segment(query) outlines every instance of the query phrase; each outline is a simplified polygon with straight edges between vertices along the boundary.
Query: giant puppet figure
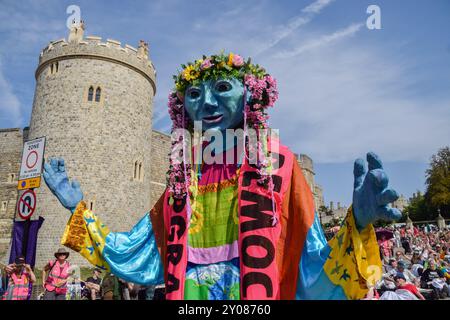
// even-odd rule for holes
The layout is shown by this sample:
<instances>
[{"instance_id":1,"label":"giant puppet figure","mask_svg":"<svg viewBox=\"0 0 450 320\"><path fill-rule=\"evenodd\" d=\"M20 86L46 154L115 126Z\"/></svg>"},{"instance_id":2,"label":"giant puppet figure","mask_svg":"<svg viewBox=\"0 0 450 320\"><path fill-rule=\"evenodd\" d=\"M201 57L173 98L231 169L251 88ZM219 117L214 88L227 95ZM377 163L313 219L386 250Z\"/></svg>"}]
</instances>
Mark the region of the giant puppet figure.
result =
<instances>
[{"instance_id":1,"label":"giant puppet figure","mask_svg":"<svg viewBox=\"0 0 450 320\"><path fill-rule=\"evenodd\" d=\"M183 128L192 133L195 123L201 123L203 132L209 130L223 132L227 129L253 130L260 139L251 147L246 136L240 154L236 141L225 139L221 148L214 149L214 157L224 159L232 152L230 161L211 163L201 162L196 164L189 160L193 155L186 151L185 134L172 140L172 149L182 156L182 161L171 160L167 178L166 190L154 207L128 232L110 232L95 214L86 208L79 182L68 180L63 159L52 159L45 166L44 176L46 183L64 207L72 212L61 243L78 252L94 265L108 270L127 281L144 285L165 283L167 299L362 299L379 276L381 265L378 247L372 223L379 219L388 220L398 219L401 213L388 205L398 198L397 192L388 188L388 178L378 157L373 153L367 153L368 171L364 160L356 159L354 166L353 203L339 231L331 241L326 241L318 218L311 191L292 152L280 143L274 151L272 141L261 133L267 126L267 108L272 107L278 95L275 80L263 69L238 55L221 53L200 59L183 66L183 70L175 77L175 88L169 96L169 113L173 123L172 132ZM248 161L254 154L258 155L255 163ZM208 142L199 144L201 149L208 147Z\"/></svg>"}]
</instances>

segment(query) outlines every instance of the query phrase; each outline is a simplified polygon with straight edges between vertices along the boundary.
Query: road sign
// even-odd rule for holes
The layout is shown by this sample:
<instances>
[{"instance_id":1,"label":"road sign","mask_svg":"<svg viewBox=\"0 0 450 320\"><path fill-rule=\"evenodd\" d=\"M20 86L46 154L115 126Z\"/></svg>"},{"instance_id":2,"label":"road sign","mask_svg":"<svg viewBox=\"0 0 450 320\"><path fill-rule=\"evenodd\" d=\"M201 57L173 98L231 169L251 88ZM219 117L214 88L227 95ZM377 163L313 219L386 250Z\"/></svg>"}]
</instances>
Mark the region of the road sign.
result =
<instances>
[{"instance_id":1,"label":"road sign","mask_svg":"<svg viewBox=\"0 0 450 320\"><path fill-rule=\"evenodd\" d=\"M40 176L41 176L44 158L45 144L45 137L41 137L36 139L25 142L24 144L18 184L18 189L21 190L31 188L36 188L40 187Z\"/></svg>"},{"instance_id":2,"label":"road sign","mask_svg":"<svg viewBox=\"0 0 450 320\"><path fill-rule=\"evenodd\" d=\"M38 188L40 187L41 177L34 177L36 178L32 178L21 180L18 183L18 190L22 190L29 189Z\"/></svg>"},{"instance_id":3,"label":"road sign","mask_svg":"<svg viewBox=\"0 0 450 320\"><path fill-rule=\"evenodd\" d=\"M19 198L19 200L17 206L18 213L21 218L25 220L26 220L30 219L34 212L36 207L36 195L32 189L29 189L24 192Z\"/></svg>"}]
</instances>

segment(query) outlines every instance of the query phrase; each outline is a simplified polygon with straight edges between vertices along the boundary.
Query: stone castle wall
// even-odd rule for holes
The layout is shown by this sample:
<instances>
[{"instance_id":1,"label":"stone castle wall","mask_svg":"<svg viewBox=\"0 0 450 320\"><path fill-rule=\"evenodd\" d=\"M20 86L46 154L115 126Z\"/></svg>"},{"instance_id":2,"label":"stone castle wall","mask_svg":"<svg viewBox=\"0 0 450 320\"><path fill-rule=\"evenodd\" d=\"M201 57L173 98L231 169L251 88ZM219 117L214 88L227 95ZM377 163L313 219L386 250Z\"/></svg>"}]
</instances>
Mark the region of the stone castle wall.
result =
<instances>
[{"instance_id":1,"label":"stone castle wall","mask_svg":"<svg viewBox=\"0 0 450 320\"><path fill-rule=\"evenodd\" d=\"M158 200L161 196L165 190L166 182L166 173L168 169L169 161L169 155L171 143L170 140L171 139L170 135L157 131L153 130L152 135L152 142L150 158L151 159L150 178L151 176L150 199L150 206L152 207Z\"/></svg>"},{"instance_id":2,"label":"stone castle wall","mask_svg":"<svg viewBox=\"0 0 450 320\"><path fill-rule=\"evenodd\" d=\"M7 255L10 243L13 221L15 213L18 193L17 188L17 178L19 173L21 156L22 152L24 137L24 132L16 127L11 129L0 129L0 262L4 262L8 259Z\"/></svg>"},{"instance_id":3,"label":"stone castle wall","mask_svg":"<svg viewBox=\"0 0 450 320\"><path fill-rule=\"evenodd\" d=\"M314 178L315 174L314 170L313 161L308 155L304 154L295 154L298 163L302 171L314 197L315 207L317 211L324 204L323 191L321 186L316 183Z\"/></svg>"},{"instance_id":4,"label":"stone castle wall","mask_svg":"<svg viewBox=\"0 0 450 320\"><path fill-rule=\"evenodd\" d=\"M152 114L154 90L154 72L150 62L143 58L137 58L137 53L127 48L121 48L117 43L109 41L103 45L96 40L77 43L55 42L43 51L36 73L36 87L30 129L30 139L43 136L47 136L45 158L60 157L65 158L65 166L69 176L79 181L87 204L112 231L128 231L150 208L150 162ZM70 213L60 205L57 199L43 183L37 191L38 206L35 215L41 215L46 219L39 233L37 256L37 266L51 258L59 243ZM86 261L77 254L72 254L71 261L81 265L87 265ZM98 87L102 90L99 101L95 102L95 91ZM93 101L88 101L89 89L92 85L94 89Z\"/></svg>"}]
</instances>

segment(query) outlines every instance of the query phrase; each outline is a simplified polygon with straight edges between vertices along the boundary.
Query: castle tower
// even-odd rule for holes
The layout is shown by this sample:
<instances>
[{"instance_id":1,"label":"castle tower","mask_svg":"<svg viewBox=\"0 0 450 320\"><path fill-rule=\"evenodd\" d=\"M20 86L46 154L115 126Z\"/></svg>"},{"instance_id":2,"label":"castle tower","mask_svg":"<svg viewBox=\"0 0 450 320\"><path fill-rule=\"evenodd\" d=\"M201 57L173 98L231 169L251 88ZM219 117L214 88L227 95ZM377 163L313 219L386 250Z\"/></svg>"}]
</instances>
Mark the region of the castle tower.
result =
<instances>
[{"instance_id":1,"label":"castle tower","mask_svg":"<svg viewBox=\"0 0 450 320\"><path fill-rule=\"evenodd\" d=\"M120 42L109 39L102 42L100 37L90 36L84 37L84 24L73 23L68 40L63 39L51 42L41 53L36 73L36 87L30 126L29 139L47 136L45 157L64 157L68 176L79 181L87 204L112 231L128 231L150 208L150 157L153 99L156 88L154 67L148 57L148 45L141 41L140 50L126 44L123 48ZM39 233L37 257L37 266L41 267L47 261L53 257L53 253L60 245L60 240L70 213L60 205L56 198L43 182L37 193L37 207L35 215L44 217L45 221ZM80 265L88 265L78 254L72 254L69 260Z\"/></svg>"}]
</instances>

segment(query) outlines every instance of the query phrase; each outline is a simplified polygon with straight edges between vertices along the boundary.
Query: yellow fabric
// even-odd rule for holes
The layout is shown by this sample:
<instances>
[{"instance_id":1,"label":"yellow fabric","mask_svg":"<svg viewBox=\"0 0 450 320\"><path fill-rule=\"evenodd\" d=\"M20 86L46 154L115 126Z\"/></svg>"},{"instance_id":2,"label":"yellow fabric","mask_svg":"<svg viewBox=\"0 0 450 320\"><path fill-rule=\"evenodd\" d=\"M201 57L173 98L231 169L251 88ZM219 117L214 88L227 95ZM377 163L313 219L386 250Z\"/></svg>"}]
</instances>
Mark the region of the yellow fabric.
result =
<instances>
[{"instance_id":1,"label":"yellow fabric","mask_svg":"<svg viewBox=\"0 0 450 320\"><path fill-rule=\"evenodd\" d=\"M381 279L382 271L382 266L375 231L371 224L360 232L357 230L352 210L350 206L345 220L341 228L335 237L328 242L331 249L330 254L324 266L324 270L332 283L341 286L348 299L362 299L368 293L368 287L374 286L376 282Z\"/></svg>"},{"instance_id":2,"label":"yellow fabric","mask_svg":"<svg viewBox=\"0 0 450 320\"><path fill-rule=\"evenodd\" d=\"M105 240L110 231L98 218L94 213L87 209L85 202L81 201L78 205L67 224L61 241L61 244L77 252L78 252L92 264L96 266L109 271L109 266L102 256L102 252L105 244Z\"/></svg>"}]
</instances>

